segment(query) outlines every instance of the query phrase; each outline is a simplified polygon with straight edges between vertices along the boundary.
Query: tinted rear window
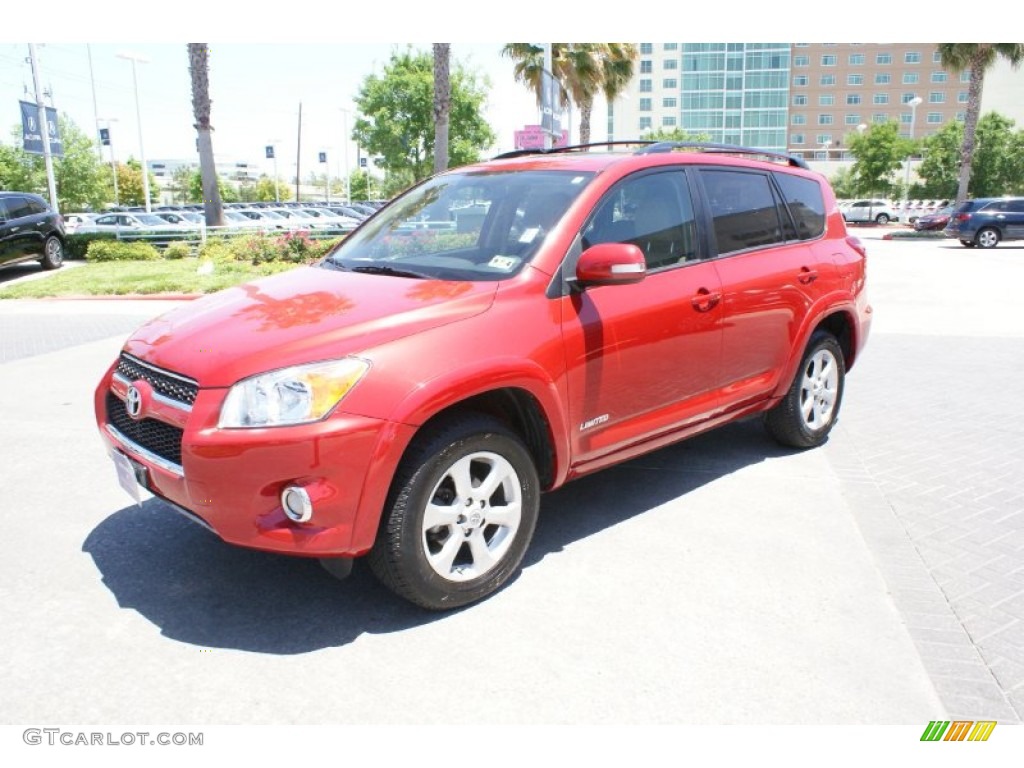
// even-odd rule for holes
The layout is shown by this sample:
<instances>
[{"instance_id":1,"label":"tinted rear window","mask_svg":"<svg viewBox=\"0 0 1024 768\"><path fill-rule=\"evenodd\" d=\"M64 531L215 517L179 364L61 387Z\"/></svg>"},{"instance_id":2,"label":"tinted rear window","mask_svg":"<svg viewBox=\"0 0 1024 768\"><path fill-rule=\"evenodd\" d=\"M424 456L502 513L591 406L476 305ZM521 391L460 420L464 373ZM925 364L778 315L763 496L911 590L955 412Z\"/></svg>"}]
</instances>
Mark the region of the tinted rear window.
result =
<instances>
[{"instance_id":1,"label":"tinted rear window","mask_svg":"<svg viewBox=\"0 0 1024 768\"><path fill-rule=\"evenodd\" d=\"M761 174L732 171L702 170L701 175L712 213L718 253L722 254L784 242L782 224L768 177Z\"/></svg>"},{"instance_id":2,"label":"tinted rear window","mask_svg":"<svg viewBox=\"0 0 1024 768\"><path fill-rule=\"evenodd\" d=\"M803 239L813 239L823 234L825 222L825 205L821 187L816 181L784 173L776 173L775 177L794 220L798 238Z\"/></svg>"}]
</instances>

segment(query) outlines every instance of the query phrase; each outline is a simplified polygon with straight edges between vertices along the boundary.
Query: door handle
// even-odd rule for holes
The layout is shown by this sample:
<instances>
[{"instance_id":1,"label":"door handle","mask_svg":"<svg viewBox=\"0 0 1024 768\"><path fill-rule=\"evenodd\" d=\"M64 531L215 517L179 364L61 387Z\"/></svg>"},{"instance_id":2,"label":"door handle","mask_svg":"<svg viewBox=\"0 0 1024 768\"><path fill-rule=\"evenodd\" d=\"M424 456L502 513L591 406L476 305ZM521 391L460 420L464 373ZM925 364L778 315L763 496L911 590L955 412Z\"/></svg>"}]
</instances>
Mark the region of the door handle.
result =
<instances>
[{"instance_id":1,"label":"door handle","mask_svg":"<svg viewBox=\"0 0 1024 768\"><path fill-rule=\"evenodd\" d=\"M691 300L692 304L695 309L700 312L707 312L716 306L722 298L720 292L712 292L705 288L700 288Z\"/></svg>"},{"instance_id":2,"label":"door handle","mask_svg":"<svg viewBox=\"0 0 1024 768\"><path fill-rule=\"evenodd\" d=\"M810 284L819 277L817 271L803 266L798 274L798 281L804 284Z\"/></svg>"}]
</instances>

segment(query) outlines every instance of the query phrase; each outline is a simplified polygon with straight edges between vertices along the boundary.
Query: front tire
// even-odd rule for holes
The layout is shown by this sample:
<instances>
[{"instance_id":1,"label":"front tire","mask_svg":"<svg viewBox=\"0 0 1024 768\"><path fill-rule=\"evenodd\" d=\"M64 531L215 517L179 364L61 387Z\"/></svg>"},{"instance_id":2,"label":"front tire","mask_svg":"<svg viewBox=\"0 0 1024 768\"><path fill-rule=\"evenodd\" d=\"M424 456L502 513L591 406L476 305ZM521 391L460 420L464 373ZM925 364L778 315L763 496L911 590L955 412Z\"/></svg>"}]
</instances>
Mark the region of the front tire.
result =
<instances>
[{"instance_id":1,"label":"front tire","mask_svg":"<svg viewBox=\"0 0 1024 768\"><path fill-rule=\"evenodd\" d=\"M1000 236L999 231L993 228L987 227L979 231L975 238L975 243L982 248L994 248L1000 240Z\"/></svg>"},{"instance_id":2,"label":"front tire","mask_svg":"<svg viewBox=\"0 0 1024 768\"><path fill-rule=\"evenodd\" d=\"M62 266L64 250L62 241L56 235L51 235L45 239L43 250L43 258L39 260L44 270L53 270Z\"/></svg>"},{"instance_id":3,"label":"front tire","mask_svg":"<svg viewBox=\"0 0 1024 768\"><path fill-rule=\"evenodd\" d=\"M881 213L876 216L875 221L878 225L884 225L889 224L890 218L886 213Z\"/></svg>"},{"instance_id":4,"label":"front tire","mask_svg":"<svg viewBox=\"0 0 1024 768\"><path fill-rule=\"evenodd\" d=\"M843 394L845 378L845 360L840 345L830 333L818 332L813 335L790 389L780 402L765 415L765 426L775 440L784 445L796 448L810 448L824 443L838 416Z\"/></svg>"},{"instance_id":5,"label":"front tire","mask_svg":"<svg viewBox=\"0 0 1024 768\"><path fill-rule=\"evenodd\" d=\"M396 471L376 540L367 560L376 578L398 595L429 610L450 610L480 600L498 590L517 571L532 537L539 509L540 485L533 459L519 438L499 422L480 414L464 414L436 425L416 438Z\"/></svg>"}]
</instances>

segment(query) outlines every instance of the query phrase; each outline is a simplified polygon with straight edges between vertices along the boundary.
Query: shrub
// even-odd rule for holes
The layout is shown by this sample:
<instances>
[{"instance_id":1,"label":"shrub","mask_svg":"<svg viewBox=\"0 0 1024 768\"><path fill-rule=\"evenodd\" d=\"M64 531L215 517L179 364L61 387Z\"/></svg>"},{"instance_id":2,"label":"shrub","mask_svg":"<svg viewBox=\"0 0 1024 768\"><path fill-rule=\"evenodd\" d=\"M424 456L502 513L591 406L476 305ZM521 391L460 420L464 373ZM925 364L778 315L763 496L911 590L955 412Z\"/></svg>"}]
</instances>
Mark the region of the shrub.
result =
<instances>
[{"instance_id":1,"label":"shrub","mask_svg":"<svg viewBox=\"0 0 1024 768\"><path fill-rule=\"evenodd\" d=\"M105 239L91 242L86 252L86 260L95 262L118 261L139 261L160 260L160 254L155 247L147 243L139 242L125 242L114 240Z\"/></svg>"},{"instance_id":2,"label":"shrub","mask_svg":"<svg viewBox=\"0 0 1024 768\"><path fill-rule=\"evenodd\" d=\"M191 249L185 242L173 242L166 247L163 251L163 258L172 260L183 259L191 256Z\"/></svg>"},{"instance_id":3,"label":"shrub","mask_svg":"<svg viewBox=\"0 0 1024 768\"><path fill-rule=\"evenodd\" d=\"M82 234L71 234L67 235L65 245L65 257L71 259L85 259L89 245L93 242L100 240L116 240L116 237L110 233L86 233Z\"/></svg>"}]
</instances>

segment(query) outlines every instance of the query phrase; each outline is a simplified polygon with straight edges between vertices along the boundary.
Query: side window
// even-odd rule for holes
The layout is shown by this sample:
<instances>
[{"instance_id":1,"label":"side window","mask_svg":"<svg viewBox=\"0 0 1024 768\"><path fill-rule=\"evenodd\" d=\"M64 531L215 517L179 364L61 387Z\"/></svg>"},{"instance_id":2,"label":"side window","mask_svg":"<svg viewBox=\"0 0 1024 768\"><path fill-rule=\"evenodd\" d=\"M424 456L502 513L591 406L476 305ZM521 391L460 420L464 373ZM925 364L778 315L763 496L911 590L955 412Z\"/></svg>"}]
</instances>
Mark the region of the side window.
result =
<instances>
[{"instance_id":1,"label":"side window","mask_svg":"<svg viewBox=\"0 0 1024 768\"><path fill-rule=\"evenodd\" d=\"M47 213L48 209L38 201L31 199L26 199L28 210L29 211L27 215L37 215Z\"/></svg>"},{"instance_id":2,"label":"side window","mask_svg":"<svg viewBox=\"0 0 1024 768\"><path fill-rule=\"evenodd\" d=\"M30 216L32 212L30 208L28 199L23 197L9 197L7 201L8 212L9 218L14 219Z\"/></svg>"},{"instance_id":3,"label":"side window","mask_svg":"<svg viewBox=\"0 0 1024 768\"><path fill-rule=\"evenodd\" d=\"M706 169L702 169L700 173L709 202L719 254L725 254L750 248L767 246L785 242L779 214L768 177L764 174Z\"/></svg>"},{"instance_id":4,"label":"side window","mask_svg":"<svg viewBox=\"0 0 1024 768\"><path fill-rule=\"evenodd\" d=\"M813 239L823 234L825 222L825 205L820 185L812 180L786 173L776 173L775 178L795 223L797 237L801 239Z\"/></svg>"},{"instance_id":5,"label":"side window","mask_svg":"<svg viewBox=\"0 0 1024 768\"><path fill-rule=\"evenodd\" d=\"M7 208L7 203L6 199L0 198L0 224L4 223L9 219Z\"/></svg>"},{"instance_id":6,"label":"side window","mask_svg":"<svg viewBox=\"0 0 1024 768\"><path fill-rule=\"evenodd\" d=\"M1008 211L1016 213L1024 213L1024 199L1016 199L1008 201Z\"/></svg>"},{"instance_id":7,"label":"side window","mask_svg":"<svg viewBox=\"0 0 1024 768\"><path fill-rule=\"evenodd\" d=\"M644 254L648 271L653 271L698 259L695 216L684 172L671 171L644 175L627 179L615 187L601 202L583 231L583 247L587 248L600 243L619 242L636 244Z\"/></svg>"}]
</instances>

